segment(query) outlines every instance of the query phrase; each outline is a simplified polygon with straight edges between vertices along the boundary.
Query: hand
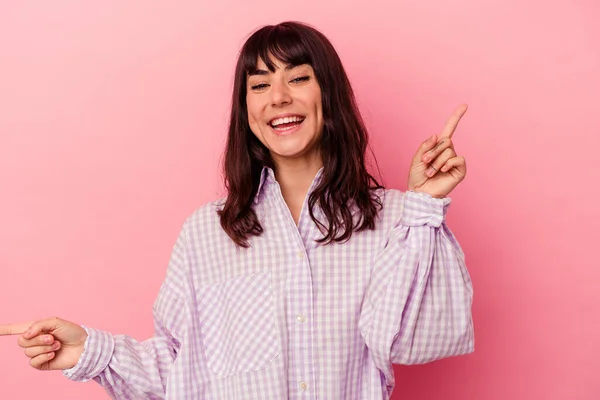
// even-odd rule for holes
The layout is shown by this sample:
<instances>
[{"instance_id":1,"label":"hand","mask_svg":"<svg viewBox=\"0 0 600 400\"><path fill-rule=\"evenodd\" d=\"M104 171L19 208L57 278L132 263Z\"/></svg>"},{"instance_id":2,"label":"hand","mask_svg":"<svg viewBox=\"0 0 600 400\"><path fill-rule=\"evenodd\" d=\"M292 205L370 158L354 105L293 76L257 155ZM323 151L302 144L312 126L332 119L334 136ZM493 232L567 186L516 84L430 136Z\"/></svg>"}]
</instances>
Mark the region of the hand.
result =
<instances>
[{"instance_id":1,"label":"hand","mask_svg":"<svg viewBox=\"0 0 600 400\"><path fill-rule=\"evenodd\" d=\"M30 365L39 370L62 370L71 368L75 366L84 350L84 344L88 335L82 326L57 318L50 318L35 322L18 324L0 325L0 336L11 335L21 335L18 340L18 345L25 349L25 355L30 358Z\"/></svg>"},{"instance_id":2,"label":"hand","mask_svg":"<svg viewBox=\"0 0 600 400\"><path fill-rule=\"evenodd\" d=\"M467 110L467 104L461 104L449 119L438 140L435 134L421 144L412 160L408 182L408 189L417 192L425 192L436 198L444 198L466 177L466 163L464 157L457 156L452 141L453 134L460 120Z\"/></svg>"}]
</instances>

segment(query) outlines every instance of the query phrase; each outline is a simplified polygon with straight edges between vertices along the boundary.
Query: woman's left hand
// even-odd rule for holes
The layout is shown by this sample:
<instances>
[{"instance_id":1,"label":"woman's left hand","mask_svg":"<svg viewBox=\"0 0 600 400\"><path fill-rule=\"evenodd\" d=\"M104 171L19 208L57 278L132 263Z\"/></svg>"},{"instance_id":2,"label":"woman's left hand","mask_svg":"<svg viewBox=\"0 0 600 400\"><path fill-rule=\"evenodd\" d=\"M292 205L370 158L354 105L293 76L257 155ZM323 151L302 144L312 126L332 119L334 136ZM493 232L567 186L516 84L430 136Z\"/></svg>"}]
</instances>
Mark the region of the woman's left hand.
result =
<instances>
[{"instance_id":1,"label":"woman's left hand","mask_svg":"<svg viewBox=\"0 0 600 400\"><path fill-rule=\"evenodd\" d=\"M466 163L464 157L457 156L451 139L460 120L467 110L467 104L461 104L449 119L438 140L436 134L421 144L412 161L409 174L408 189L417 192L425 192L436 198L444 198L466 177Z\"/></svg>"}]
</instances>

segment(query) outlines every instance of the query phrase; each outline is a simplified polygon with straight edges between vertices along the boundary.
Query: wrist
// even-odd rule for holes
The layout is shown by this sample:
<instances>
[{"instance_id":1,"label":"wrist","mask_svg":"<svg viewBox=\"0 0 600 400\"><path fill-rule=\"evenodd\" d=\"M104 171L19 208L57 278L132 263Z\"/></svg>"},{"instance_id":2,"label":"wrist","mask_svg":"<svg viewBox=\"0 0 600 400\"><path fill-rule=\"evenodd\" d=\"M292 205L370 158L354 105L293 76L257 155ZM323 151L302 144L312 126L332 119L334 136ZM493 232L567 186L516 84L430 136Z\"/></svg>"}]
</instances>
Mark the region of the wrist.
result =
<instances>
[{"instance_id":1,"label":"wrist","mask_svg":"<svg viewBox=\"0 0 600 400\"><path fill-rule=\"evenodd\" d=\"M417 189L410 189L408 190L417 193L422 193L427 194L434 198L438 199L442 199L446 197L445 195L433 194L430 193L426 191Z\"/></svg>"}]
</instances>

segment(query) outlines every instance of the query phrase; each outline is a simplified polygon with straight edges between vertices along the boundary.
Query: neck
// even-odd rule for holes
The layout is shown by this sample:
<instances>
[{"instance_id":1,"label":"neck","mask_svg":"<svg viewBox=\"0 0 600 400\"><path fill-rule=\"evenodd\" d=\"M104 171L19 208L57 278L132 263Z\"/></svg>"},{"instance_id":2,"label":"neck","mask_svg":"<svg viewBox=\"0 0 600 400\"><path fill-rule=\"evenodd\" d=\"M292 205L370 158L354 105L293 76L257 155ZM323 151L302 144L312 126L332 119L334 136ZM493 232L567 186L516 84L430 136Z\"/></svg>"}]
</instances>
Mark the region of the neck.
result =
<instances>
[{"instance_id":1,"label":"neck","mask_svg":"<svg viewBox=\"0 0 600 400\"><path fill-rule=\"evenodd\" d=\"M284 198L286 194L294 197L299 196L304 199L319 169L323 166L322 162L319 158L318 160L306 160L298 161L282 160L276 163L275 177L281 188Z\"/></svg>"}]
</instances>

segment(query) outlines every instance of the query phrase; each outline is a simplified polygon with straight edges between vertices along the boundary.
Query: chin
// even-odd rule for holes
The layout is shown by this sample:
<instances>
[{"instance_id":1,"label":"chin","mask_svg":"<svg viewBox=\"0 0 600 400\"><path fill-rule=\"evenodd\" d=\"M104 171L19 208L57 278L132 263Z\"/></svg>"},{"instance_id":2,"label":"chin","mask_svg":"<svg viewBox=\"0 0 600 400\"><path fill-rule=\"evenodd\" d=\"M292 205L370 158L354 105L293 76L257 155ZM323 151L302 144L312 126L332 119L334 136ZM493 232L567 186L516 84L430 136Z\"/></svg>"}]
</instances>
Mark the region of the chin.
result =
<instances>
[{"instance_id":1,"label":"chin","mask_svg":"<svg viewBox=\"0 0 600 400\"><path fill-rule=\"evenodd\" d=\"M281 149L271 148L270 152L274 155L275 155L282 158L296 158L301 156L306 153L304 149Z\"/></svg>"}]
</instances>

